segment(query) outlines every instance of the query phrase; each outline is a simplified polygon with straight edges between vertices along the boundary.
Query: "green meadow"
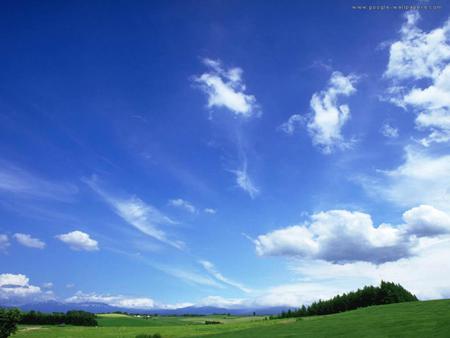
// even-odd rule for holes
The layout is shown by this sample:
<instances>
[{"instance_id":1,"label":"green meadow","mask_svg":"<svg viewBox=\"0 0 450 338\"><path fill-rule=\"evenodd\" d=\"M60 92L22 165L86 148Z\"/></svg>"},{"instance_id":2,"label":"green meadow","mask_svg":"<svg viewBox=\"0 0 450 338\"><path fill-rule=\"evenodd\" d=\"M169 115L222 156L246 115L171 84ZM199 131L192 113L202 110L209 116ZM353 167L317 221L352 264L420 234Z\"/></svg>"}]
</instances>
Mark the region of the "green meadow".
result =
<instances>
[{"instance_id":1,"label":"green meadow","mask_svg":"<svg viewBox=\"0 0 450 338\"><path fill-rule=\"evenodd\" d=\"M450 337L450 300L436 300L376 306L369 307L332 315L272 320L266 320L262 317L217 316L183 317L161 316L145 319L117 314L109 314L99 315L97 327L63 326L21 326L17 334L12 337L61 338L105 337L114 338L133 338L139 334L161 334L163 338L189 337L248 338L271 337L406 337ZM220 321L222 324L205 325L205 320Z\"/></svg>"}]
</instances>

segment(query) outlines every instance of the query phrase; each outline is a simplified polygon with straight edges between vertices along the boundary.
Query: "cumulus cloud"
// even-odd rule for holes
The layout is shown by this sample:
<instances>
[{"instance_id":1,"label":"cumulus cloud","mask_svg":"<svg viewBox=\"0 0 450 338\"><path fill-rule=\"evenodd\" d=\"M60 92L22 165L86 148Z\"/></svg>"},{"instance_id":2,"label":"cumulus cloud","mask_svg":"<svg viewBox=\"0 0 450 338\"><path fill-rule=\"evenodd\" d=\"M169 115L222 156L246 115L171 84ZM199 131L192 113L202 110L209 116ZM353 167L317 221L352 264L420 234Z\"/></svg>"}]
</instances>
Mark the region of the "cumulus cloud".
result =
<instances>
[{"instance_id":1,"label":"cumulus cloud","mask_svg":"<svg viewBox=\"0 0 450 338\"><path fill-rule=\"evenodd\" d=\"M225 108L232 112L236 116L241 116L247 118L259 113L259 111L255 96L246 93L246 87L242 79L242 69L237 67L228 69L224 69L220 61L206 58L202 62L208 67L208 71L198 76L194 77L194 81L199 84L201 89L208 97L208 108Z\"/></svg>"},{"instance_id":2,"label":"cumulus cloud","mask_svg":"<svg viewBox=\"0 0 450 338\"><path fill-rule=\"evenodd\" d=\"M446 213L431 206L427 205L421 205L406 211L403 215L403 219L406 223L404 228L408 234L413 234L420 237L431 237L450 233L450 216Z\"/></svg>"},{"instance_id":3,"label":"cumulus cloud","mask_svg":"<svg viewBox=\"0 0 450 338\"><path fill-rule=\"evenodd\" d=\"M146 297L129 297L121 295L105 295L93 293L86 293L79 291L72 296L66 299L66 302L74 303L93 302L97 302L107 304L111 306L128 308L143 309L149 309L155 307L155 303L153 299Z\"/></svg>"},{"instance_id":4,"label":"cumulus cloud","mask_svg":"<svg viewBox=\"0 0 450 338\"><path fill-rule=\"evenodd\" d=\"M386 137L389 138L396 138L399 136L399 132L398 129L392 126L388 123L384 123L380 130L381 134Z\"/></svg>"},{"instance_id":5,"label":"cumulus cloud","mask_svg":"<svg viewBox=\"0 0 450 338\"><path fill-rule=\"evenodd\" d=\"M291 261L291 270L297 273L299 277L315 285L335 287L333 294L346 291L370 284L378 284L382 279L399 283L415 294L421 299L427 299L448 298L450 291L450 262L447 258L450 254L450 236L446 235L437 238L421 237L414 249L414 255L410 257L377 265L369 262L355 262L338 265L330 262L314 260L306 261ZM297 289L298 294L308 296ZM293 286L294 292L297 287Z\"/></svg>"},{"instance_id":6,"label":"cumulus cloud","mask_svg":"<svg viewBox=\"0 0 450 338\"><path fill-rule=\"evenodd\" d=\"M17 242L24 246L31 248L42 249L44 249L46 245L45 242L44 242L39 239L31 237L31 235L27 234L17 233L13 235Z\"/></svg>"},{"instance_id":7,"label":"cumulus cloud","mask_svg":"<svg viewBox=\"0 0 450 338\"><path fill-rule=\"evenodd\" d=\"M72 250L83 251L94 251L99 250L98 242L90 237L89 234L76 230L65 234L57 235L56 238L60 240L69 246Z\"/></svg>"},{"instance_id":8,"label":"cumulus cloud","mask_svg":"<svg viewBox=\"0 0 450 338\"><path fill-rule=\"evenodd\" d=\"M382 224L377 227L374 226L370 215L360 212L352 212L345 210L334 210L313 214L308 222L302 225L297 225L279 229L257 237L254 241L258 255L265 256L284 256L323 260L335 263L342 263L362 261L378 264L397 260L411 256L417 243L416 237L433 237L449 233L450 229L450 216L444 212L428 205L422 205L405 212L403 216L405 223L399 226L393 226L389 224Z\"/></svg>"},{"instance_id":9,"label":"cumulus cloud","mask_svg":"<svg viewBox=\"0 0 450 338\"><path fill-rule=\"evenodd\" d=\"M205 260L200 260L199 262L208 273L212 275L215 279L223 283L238 289L242 291L247 293L251 291L251 290L240 283L237 282L221 274L216 268L214 264L209 261Z\"/></svg>"},{"instance_id":10,"label":"cumulus cloud","mask_svg":"<svg viewBox=\"0 0 450 338\"><path fill-rule=\"evenodd\" d=\"M26 275L20 274L2 273L4 274L0 274L0 300L5 304L20 304L28 302L34 300L42 300L53 299L53 293L50 291L44 292L37 286L31 285L29 279Z\"/></svg>"},{"instance_id":11,"label":"cumulus cloud","mask_svg":"<svg viewBox=\"0 0 450 338\"><path fill-rule=\"evenodd\" d=\"M8 237L6 234L0 234L0 252L6 252L6 250L10 245Z\"/></svg>"},{"instance_id":12,"label":"cumulus cloud","mask_svg":"<svg viewBox=\"0 0 450 338\"><path fill-rule=\"evenodd\" d=\"M377 285L383 280L399 283L423 300L428 299L448 298L450 294L450 262L448 258L450 254L450 235L446 235L438 237L420 237L413 249L414 255L394 261L377 264L370 262L351 262L340 264L317 259L289 259L288 268L292 275L293 282L269 287L255 291L249 298L225 298L216 296L208 297L197 303L231 308L278 306L285 306L298 307L304 304L309 304L320 299L328 299L338 294L355 290L366 285Z\"/></svg>"},{"instance_id":13,"label":"cumulus cloud","mask_svg":"<svg viewBox=\"0 0 450 338\"><path fill-rule=\"evenodd\" d=\"M289 135L292 135L296 130L302 123L304 119L301 115L297 114L292 114L286 122L282 123L277 129Z\"/></svg>"},{"instance_id":14,"label":"cumulus cloud","mask_svg":"<svg viewBox=\"0 0 450 338\"><path fill-rule=\"evenodd\" d=\"M175 224L175 222L155 207L143 201L138 197L122 198L109 194L100 188L95 177L91 179L84 179L83 181L106 202L110 205L116 214L129 224L144 234L164 243L179 249L184 249L184 243L180 241L169 239L166 233L159 227L162 225Z\"/></svg>"},{"instance_id":15,"label":"cumulus cloud","mask_svg":"<svg viewBox=\"0 0 450 338\"><path fill-rule=\"evenodd\" d=\"M191 213L197 213L197 209L188 201L184 200L180 198L176 198L178 199L173 199L169 200L169 205L179 208L183 209L188 212Z\"/></svg>"},{"instance_id":16,"label":"cumulus cloud","mask_svg":"<svg viewBox=\"0 0 450 338\"><path fill-rule=\"evenodd\" d=\"M205 213L210 214L216 214L217 212L217 210L212 208L205 208L204 211Z\"/></svg>"},{"instance_id":17,"label":"cumulus cloud","mask_svg":"<svg viewBox=\"0 0 450 338\"><path fill-rule=\"evenodd\" d=\"M418 28L417 24L420 19L420 14L416 11L411 11L404 14L405 21L400 31L401 39L392 43L390 47L390 55L388 65L385 76L392 78L405 79L419 79L426 78L433 79L437 77L450 58L450 47L448 44L448 34L449 26L448 21L443 27L435 29L427 33Z\"/></svg>"},{"instance_id":18,"label":"cumulus cloud","mask_svg":"<svg viewBox=\"0 0 450 338\"><path fill-rule=\"evenodd\" d=\"M333 72L326 89L320 92L313 94L310 103L312 114L308 121L307 127L314 144L320 147L324 153L330 153L337 148L346 148L349 144L344 139L341 131L343 126L350 119L350 109L348 105L344 104L339 104L339 98L350 96L356 92L354 85L358 78L352 74L346 76L339 72Z\"/></svg>"},{"instance_id":19,"label":"cumulus cloud","mask_svg":"<svg viewBox=\"0 0 450 338\"><path fill-rule=\"evenodd\" d=\"M417 12L407 12L405 16L405 21L401 30L401 39L390 46L390 54L385 76L396 81L393 87L398 89L394 91L389 90L390 101L404 108L411 107L417 115L415 123L418 129L425 130L430 134L420 141L424 146L428 146L432 143L448 142L450 138L450 27L450 20L442 26L427 33L416 27L421 15ZM406 82L406 80L411 80L413 84Z\"/></svg>"}]
</instances>

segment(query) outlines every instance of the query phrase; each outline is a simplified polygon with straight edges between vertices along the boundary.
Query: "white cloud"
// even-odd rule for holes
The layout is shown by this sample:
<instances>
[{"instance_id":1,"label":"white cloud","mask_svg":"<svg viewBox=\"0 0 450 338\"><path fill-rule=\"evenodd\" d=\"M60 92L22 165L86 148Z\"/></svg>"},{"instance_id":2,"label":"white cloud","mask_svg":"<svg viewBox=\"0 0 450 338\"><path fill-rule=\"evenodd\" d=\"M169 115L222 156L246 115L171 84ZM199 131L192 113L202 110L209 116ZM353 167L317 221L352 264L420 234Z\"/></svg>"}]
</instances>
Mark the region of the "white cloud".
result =
<instances>
[{"instance_id":1,"label":"white cloud","mask_svg":"<svg viewBox=\"0 0 450 338\"><path fill-rule=\"evenodd\" d=\"M377 284L382 280L392 281L400 284L415 294L421 299L428 299L447 298L450 294L450 262L448 258L450 254L450 236L434 238L420 238L417 246L414 250L414 256L378 265L367 262L358 262L339 265L323 261L305 261L293 262L293 268L301 278L317 285L327 284L336 286L334 293L346 291L339 288L353 285L352 289L370 284Z\"/></svg>"},{"instance_id":2,"label":"white cloud","mask_svg":"<svg viewBox=\"0 0 450 338\"><path fill-rule=\"evenodd\" d=\"M205 208L204 211L205 213L210 214L216 214L217 212L217 210L212 208Z\"/></svg>"},{"instance_id":3,"label":"white cloud","mask_svg":"<svg viewBox=\"0 0 450 338\"><path fill-rule=\"evenodd\" d=\"M161 212L155 207L146 203L137 197L125 198L120 198L109 194L99 187L95 177L91 179L84 179L83 181L109 204L117 215L121 217L124 221L143 233L166 244L170 245L178 249L184 249L184 243L180 241L169 239L164 231L158 227L161 225L174 224L176 223Z\"/></svg>"},{"instance_id":4,"label":"white cloud","mask_svg":"<svg viewBox=\"0 0 450 338\"><path fill-rule=\"evenodd\" d=\"M54 287L52 286L54 286L52 282L45 282L47 283L43 283L42 286L44 289L50 289Z\"/></svg>"},{"instance_id":5,"label":"white cloud","mask_svg":"<svg viewBox=\"0 0 450 338\"><path fill-rule=\"evenodd\" d=\"M96 293L86 293L81 291L77 291L74 295L70 297L65 299L66 302L73 303L96 302L103 303L111 306L123 308L134 309L175 309L182 308L194 305L194 303L186 302L171 304L166 304L157 302L151 298L147 297L136 297L121 295L98 294Z\"/></svg>"},{"instance_id":6,"label":"white cloud","mask_svg":"<svg viewBox=\"0 0 450 338\"><path fill-rule=\"evenodd\" d=\"M406 211L403 215L403 219L406 223L405 228L406 232L421 237L435 236L450 233L450 216L446 213L431 206L427 205L421 205Z\"/></svg>"},{"instance_id":7,"label":"white cloud","mask_svg":"<svg viewBox=\"0 0 450 338\"><path fill-rule=\"evenodd\" d=\"M49 199L61 201L70 201L74 194L78 193L78 188L74 185L70 184L50 181L40 177L21 168L7 161L0 160L0 193L4 192L5 193L18 195L22 197L28 198Z\"/></svg>"},{"instance_id":8,"label":"white cloud","mask_svg":"<svg viewBox=\"0 0 450 338\"><path fill-rule=\"evenodd\" d=\"M250 298L225 298L216 296L208 297L198 303L213 306L232 308L278 306L285 306L298 307L304 304L309 304L320 299L329 299L338 294L355 290L366 285L378 285L382 280L395 282L400 284L423 300L428 299L448 298L450 294L450 244L450 235L433 238L423 237L419 239L413 256L405 258L392 262L387 262L380 264L374 264L370 262L354 262L342 264L335 264L324 260L310 259L289 259L289 270L294 273L293 282L274 286L255 291Z\"/></svg>"},{"instance_id":9,"label":"white cloud","mask_svg":"<svg viewBox=\"0 0 450 338\"><path fill-rule=\"evenodd\" d=\"M442 70L446 63L450 58L450 47L448 43L448 36L449 24L447 23L442 27L426 33L419 29L416 25L421 15L417 12L409 12L404 15L406 20L401 29L401 40L392 43L390 47L390 54L388 66L385 75L387 77L401 79L409 79L436 78Z\"/></svg>"},{"instance_id":10,"label":"white cloud","mask_svg":"<svg viewBox=\"0 0 450 338\"><path fill-rule=\"evenodd\" d=\"M297 114L292 114L286 122L282 123L278 128L278 130L280 130L289 135L292 135L296 130L302 123L304 119L301 115Z\"/></svg>"},{"instance_id":11,"label":"white cloud","mask_svg":"<svg viewBox=\"0 0 450 338\"><path fill-rule=\"evenodd\" d=\"M214 278L223 283L238 289L242 291L247 293L251 291L251 290L243 285L224 276L217 270L213 263L210 262L206 260L200 260L199 262L207 272L213 276Z\"/></svg>"},{"instance_id":12,"label":"white cloud","mask_svg":"<svg viewBox=\"0 0 450 338\"><path fill-rule=\"evenodd\" d=\"M448 213L428 205L421 205L406 211L403 215L404 224L396 226L384 223L375 228L370 215L359 212L352 212L345 210L334 210L313 214L306 224L292 226L276 230L267 234L258 236L254 241L257 254L263 256L285 256L328 261L334 263L343 263L363 261L378 264L410 257L414 254L418 244L418 238L423 237L431 238L450 233L450 217Z\"/></svg>"},{"instance_id":13,"label":"white cloud","mask_svg":"<svg viewBox=\"0 0 450 338\"><path fill-rule=\"evenodd\" d=\"M90 237L89 234L76 230L65 234L57 235L56 238L67 244L70 248L74 250L85 251L94 251L98 250L98 242Z\"/></svg>"},{"instance_id":14,"label":"white cloud","mask_svg":"<svg viewBox=\"0 0 450 338\"><path fill-rule=\"evenodd\" d=\"M22 274L2 273L4 274L0 274L0 300L7 302L13 302L11 303L21 302L44 297L51 298L52 293L43 293L41 289L37 286L31 285L28 277Z\"/></svg>"},{"instance_id":15,"label":"white cloud","mask_svg":"<svg viewBox=\"0 0 450 338\"><path fill-rule=\"evenodd\" d=\"M111 306L128 308L143 309L150 309L155 307L155 303L153 299L146 297L129 297L121 295L105 295L93 293L85 293L78 291L73 296L66 299L66 302L76 303L91 302L97 302L107 304Z\"/></svg>"},{"instance_id":16,"label":"white cloud","mask_svg":"<svg viewBox=\"0 0 450 338\"><path fill-rule=\"evenodd\" d=\"M236 182L240 188L249 194L249 195L252 199L256 197L260 192L258 187L254 184L247 171L247 166L246 162L245 162L242 168L243 169L233 170L230 172L234 173L236 178Z\"/></svg>"},{"instance_id":17,"label":"white cloud","mask_svg":"<svg viewBox=\"0 0 450 338\"><path fill-rule=\"evenodd\" d=\"M202 75L194 77L194 81L200 85L200 87L208 97L208 107L226 108L237 116L250 117L260 112L257 105L255 96L251 95L245 93L246 87L242 79L242 69L238 68L231 68L227 70L223 69L222 65L220 61L212 60L207 58L202 61L210 70Z\"/></svg>"},{"instance_id":18,"label":"white cloud","mask_svg":"<svg viewBox=\"0 0 450 338\"><path fill-rule=\"evenodd\" d=\"M6 252L6 250L10 245L8 237L6 234L0 234L0 252Z\"/></svg>"},{"instance_id":19,"label":"white cloud","mask_svg":"<svg viewBox=\"0 0 450 338\"><path fill-rule=\"evenodd\" d=\"M450 28L450 20L442 26L427 33L419 29L416 24L420 18L419 12L409 12L405 15L406 21L401 28L401 40L395 42L391 45L389 61L385 76L396 81L393 88L402 88L394 92L388 92L389 100L394 103L404 108L411 107L418 115L415 122L418 129L428 131L429 135L420 140L424 146L428 146L432 143L448 142L450 138ZM409 83L401 87L397 83L407 80L426 80L411 87Z\"/></svg>"},{"instance_id":20,"label":"white cloud","mask_svg":"<svg viewBox=\"0 0 450 338\"><path fill-rule=\"evenodd\" d=\"M382 135L388 138L397 138L399 135L398 129L394 127L393 127L388 123L384 123L380 131Z\"/></svg>"},{"instance_id":21,"label":"white cloud","mask_svg":"<svg viewBox=\"0 0 450 338\"><path fill-rule=\"evenodd\" d=\"M258 236L254 242L256 246L256 250L259 255L275 255L301 257L313 259L321 259L333 262L367 261L377 263L396 260L410 255L409 251L410 247L409 241L404 239L400 230L387 224L383 224L374 228L370 215L360 212L352 212L345 210L330 210L332 211L320 212L312 215L308 224L292 226L273 231L267 234Z\"/></svg>"},{"instance_id":22,"label":"white cloud","mask_svg":"<svg viewBox=\"0 0 450 338\"><path fill-rule=\"evenodd\" d=\"M13 235L17 242L24 246L32 248L43 249L44 249L46 245L45 242L44 242L39 239L31 237L31 235L27 234L17 233Z\"/></svg>"},{"instance_id":23,"label":"white cloud","mask_svg":"<svg viewBox=\"0 0 450 338\"><path fill-rule=\"evenodd\" d=\"M241 298L227 298L220 296L209 296L194 304L198 307L202 306L215 307L230 309L237 308L241 308L246 306L247 304L246 300Z\"/></svg>"},{"instance_id":24,"label":"white cloud","mask_svg":"<svg viewBox=\"0 0 450 338\"><path fill-rule=\"evenodd\" d=\"M189 202L180 198L176 198L178 199L173 199L169 200L169 205L183 209L190 213L197 213L197 209Z\"/></svg>"},{"instance_id":25,"label":"white cloud","mask_svg":"<svg viewBox=\"0 0 450 338\"><path fill-rule=\"evenodd\" d=\"M420 204L428 204L446 210L450 210L450 155L436 155L420 150L415 147L407 146L405 152L405 158L402 164L392 170L379 170L377 175L370 177L360 177L359 182L367 192L377 198L382 198L401 206L406 207L416 206Z\"/></svg>"},{"instance_id":26,"label":"white cloud","mask_svg":"<svg viewBox=\"0 0 450 338\"><path fill-rule=\"evenodd\" d=\"M330 153L336 148L345 148L349 146L348 142L345 142L341 132L341 129L350 117L350 109L348 105L338 103L338 98L344 96L349 96L356 92L354 85L357 81L357 77L351 74L346 76L339 72L333 72L326 89L313 95L310 102L310 106L312 111L312 115L309 119L307 126L314 144L320 147L324 153Z\"/></svg>"}]
</instances>

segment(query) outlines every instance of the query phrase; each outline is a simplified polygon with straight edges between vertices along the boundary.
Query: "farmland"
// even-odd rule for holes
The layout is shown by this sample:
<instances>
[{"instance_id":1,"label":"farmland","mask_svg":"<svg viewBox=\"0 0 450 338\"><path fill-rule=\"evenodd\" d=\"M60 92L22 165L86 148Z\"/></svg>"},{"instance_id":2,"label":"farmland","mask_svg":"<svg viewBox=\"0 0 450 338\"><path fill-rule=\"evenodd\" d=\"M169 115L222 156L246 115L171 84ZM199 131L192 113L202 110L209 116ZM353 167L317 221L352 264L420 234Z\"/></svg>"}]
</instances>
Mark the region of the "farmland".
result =
<instances>
[{"instance_id":1,"label":"farmland","mask_svg":"<svg viewBox=\"0 0 450 338\"><path fill-rule=\"evenodd\" d=\"M186 317L182 316L159 316L146 319L119 314L103 314L98 317L99 327L64 326L21 326L19 332L13 337L48 338L88 338L92 337L119 338L133 338L139 334L161 334L163 338L170 337L216 337L220 338L281 337L428 337L450 337L450 300L438 300L375 306L332 315L310 317L299 319L293 318L287 319L267 320L263 317L255 316L244 317L223 315ZM215 325L205 325L205 321L217 321L222 323Z\"/></svg>"}]
</instances>

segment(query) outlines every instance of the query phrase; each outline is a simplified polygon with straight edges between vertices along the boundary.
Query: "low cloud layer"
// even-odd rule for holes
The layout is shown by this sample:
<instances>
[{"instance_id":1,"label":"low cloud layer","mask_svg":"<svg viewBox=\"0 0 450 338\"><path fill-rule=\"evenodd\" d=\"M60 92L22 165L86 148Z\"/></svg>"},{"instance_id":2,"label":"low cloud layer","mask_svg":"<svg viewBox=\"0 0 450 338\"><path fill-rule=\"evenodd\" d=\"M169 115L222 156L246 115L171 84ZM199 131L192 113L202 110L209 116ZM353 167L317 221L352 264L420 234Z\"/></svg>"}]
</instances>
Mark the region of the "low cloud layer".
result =
<instances>
[{"instance_id":1,"label":"low cloud layer","mask_svg":"<svg viewBox=\"0 0 450 338\"><path fill-rule=\"evenodd\" d=\"M26 303L30 301L40 301L52 299L54 298L53 292L49 290L44 291L38 286L30 284L30 280L26 275L22 274L2 273L0 276L0 301L4 304L16 305Z\"/></svg>"}]
</instances>

